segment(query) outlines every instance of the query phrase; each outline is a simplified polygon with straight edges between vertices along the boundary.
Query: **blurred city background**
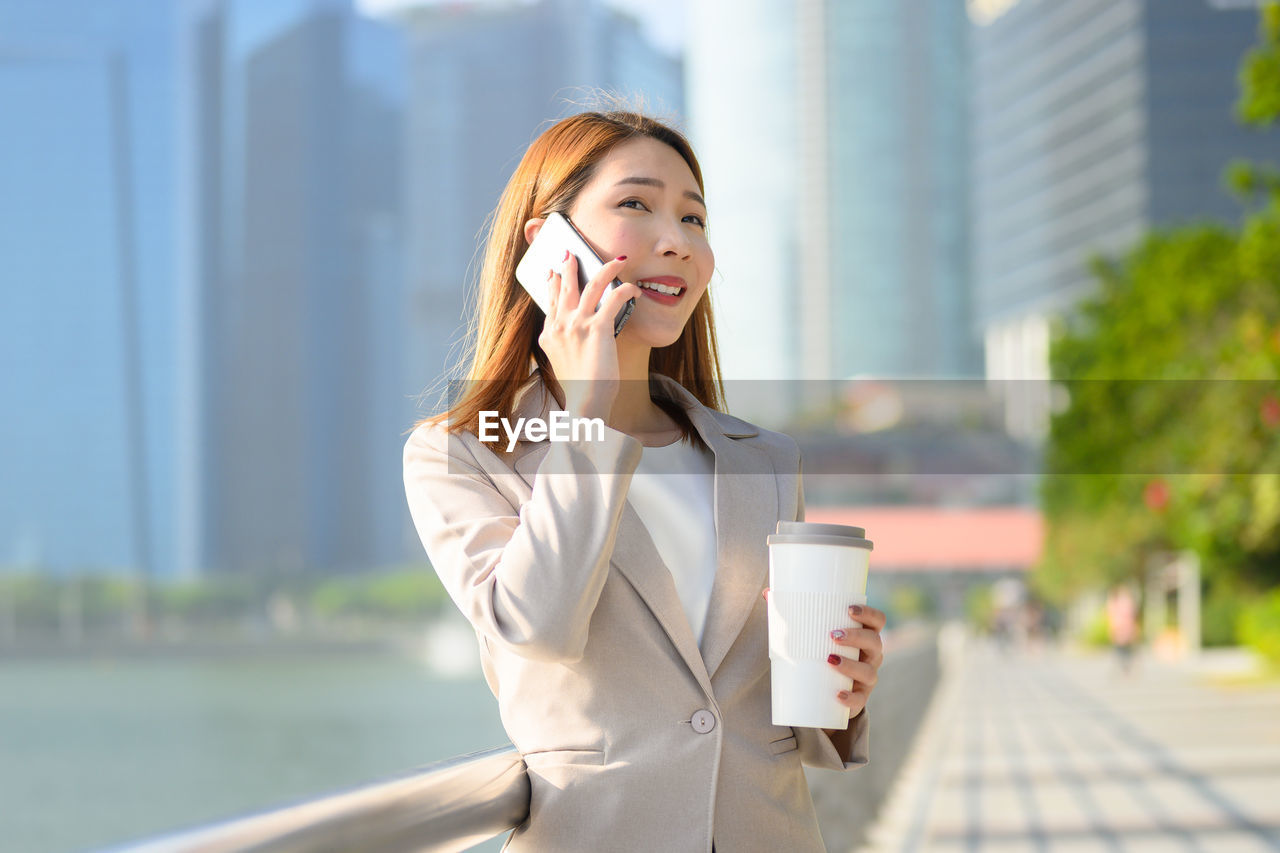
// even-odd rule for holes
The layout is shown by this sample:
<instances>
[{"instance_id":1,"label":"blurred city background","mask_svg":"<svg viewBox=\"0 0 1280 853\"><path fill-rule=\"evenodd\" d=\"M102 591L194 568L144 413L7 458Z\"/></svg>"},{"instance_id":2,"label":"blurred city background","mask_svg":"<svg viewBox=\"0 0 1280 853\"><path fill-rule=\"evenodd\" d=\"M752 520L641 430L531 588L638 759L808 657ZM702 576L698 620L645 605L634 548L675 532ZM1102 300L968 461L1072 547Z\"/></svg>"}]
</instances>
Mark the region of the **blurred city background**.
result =
<instances>
[{"instance_id":1,"label":"blurred city background","mask_svg":"<svg viewBox=\"0 0 1280 853\"><path fill-rule=\"evenodd\" d=\"M628 95L688 132L702 162L717 269L711 285L731 412L795 436L803 449L808 519L862 525L875 542L870 601L890 613L889 658L873 700L873 764L851 775L810 777L830 849L1280 849L1280 129L1280 4L1243 0L0 0L0 677L0 848L68 852L122 842L340 789L506 741L469 632L428 565L405 506L400 455L409 427L441 404L444 375L459 353L486 218L527 144L554 119L593 106L600 90Z\"/></svg>"}]
</instances>

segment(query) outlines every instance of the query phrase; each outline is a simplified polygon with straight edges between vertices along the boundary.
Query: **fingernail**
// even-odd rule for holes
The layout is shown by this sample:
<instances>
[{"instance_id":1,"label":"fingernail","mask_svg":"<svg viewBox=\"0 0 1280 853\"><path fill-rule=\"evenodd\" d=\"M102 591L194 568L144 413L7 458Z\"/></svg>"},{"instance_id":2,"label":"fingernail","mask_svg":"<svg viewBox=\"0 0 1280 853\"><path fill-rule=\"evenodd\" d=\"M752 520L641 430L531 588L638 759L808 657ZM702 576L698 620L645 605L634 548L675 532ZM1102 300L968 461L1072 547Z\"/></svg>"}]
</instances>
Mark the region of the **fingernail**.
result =
<instances>
[{"instance_id":1,"label":"fingernail","mask_svg":"<svg viewBox=\"0 0 1280 853\"><path fill-rule=\"evenodd\" d=\"M550 280L554 275L554 269L549 269L548 272L547 276L547 280Z\"/></svg>"},{"instance_id":2,"label":"fingernail","mask_svg":"<svg viewBox=\"0 0 1280 853\"><path fill-rule=\"evenodd\" d=\"M624 261L628 258L624 254L623 256L619 256L614 260L619 261Z\"/></svg>"},{"instance_id":3,"label":"fingernail","mask_svg":"<svg viewBox=\"0 0 1280 853\"><path fill-rule=\"evenodd\" d=\"M856 616L863 612L863 607L859 605L854 605L850 607L850 613Z\"/></svg>"},{"instance_id":4,"label":"fingernail","mask_svg":"<svg viewBox=\"0 0 1280 853\"><path fill-rule=\"evenodd\" d=\"M845 631L841 629L835 629L830 632L830 636L834 639L844 639L846 635Z\"/></svg>"},{"instance_id":5,"label":"fingernail","mask_svg":"<svg viewBox=\"0 0 1280 853\"><path fill-rule=\"evenodd\" d=\"M846 700L850 698L851 694L847 691L842 690L837 693L837 697L841 700Z\"/></svg>"},{"instance_id":6,"label":"fingernail","mask_svg":"<svg viewBox=\"0 0 1280 853\"><path fill-rule=\"evenodd\" d=\"M567 261L569 258L571 253L570 250L566 250L563 259L562 257L562 261Z\"/></svg>"},{"instance_id":7,"label":"fingernail","mask_svg":"<svg viewBox=\"0 0 1280 853\"><path fill-rule=\"evenodd\" d=\"M827 659L828 663L832 664L837 665L841 662L840 656L833 654L829 654Z\"/></svg>"}]
</instances>

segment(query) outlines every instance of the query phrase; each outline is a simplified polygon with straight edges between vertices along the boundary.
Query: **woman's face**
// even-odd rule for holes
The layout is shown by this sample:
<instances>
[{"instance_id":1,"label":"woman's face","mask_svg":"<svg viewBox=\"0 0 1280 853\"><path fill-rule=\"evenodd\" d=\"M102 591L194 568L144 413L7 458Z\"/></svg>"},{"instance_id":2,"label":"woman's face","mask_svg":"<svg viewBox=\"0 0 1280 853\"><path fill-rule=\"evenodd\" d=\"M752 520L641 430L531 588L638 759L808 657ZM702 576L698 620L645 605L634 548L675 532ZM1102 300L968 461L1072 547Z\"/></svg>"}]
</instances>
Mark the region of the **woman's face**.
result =
<instances>
[{"instance_id":1,"label":"woman's face","mask_svg":"<svg viewBox=\"0 0 1280 853\"><path fill-rule=\"evenodd\" d=\"M714 257L705 232L706 208L691 170L677 151L656 139L641 137L617 145L598 163L592 178L579 194L568 214L573 224L602 259L628 256L619 277L642 287L632 314L617 340L657 347L675 343L708 285L714 266ZM682 288L678 296L671 296L649 290L643 281ZM526 235L530 240L537 229L526 227Z\"/></svg>"}]
</instances>

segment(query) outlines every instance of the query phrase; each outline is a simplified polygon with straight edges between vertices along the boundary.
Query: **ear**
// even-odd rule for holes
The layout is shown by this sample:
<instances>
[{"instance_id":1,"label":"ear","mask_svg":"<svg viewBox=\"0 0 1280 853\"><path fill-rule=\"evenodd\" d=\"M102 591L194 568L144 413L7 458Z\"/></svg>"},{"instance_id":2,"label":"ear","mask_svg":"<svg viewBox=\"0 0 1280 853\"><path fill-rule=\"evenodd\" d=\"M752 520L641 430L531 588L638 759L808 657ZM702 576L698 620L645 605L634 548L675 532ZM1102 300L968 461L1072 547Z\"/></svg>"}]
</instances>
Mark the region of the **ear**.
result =
<instances>
[{"instance_id":1,"label":"ear","mask_svg":"<svg viewBox=\"0 0 1280 853\"><path fill-rule=\"evenodd\" d=\"M531 244L545 221L543 218L535 218L527 221L524 226L524 236L527 244Z\"/></svg>"}]
</instances>

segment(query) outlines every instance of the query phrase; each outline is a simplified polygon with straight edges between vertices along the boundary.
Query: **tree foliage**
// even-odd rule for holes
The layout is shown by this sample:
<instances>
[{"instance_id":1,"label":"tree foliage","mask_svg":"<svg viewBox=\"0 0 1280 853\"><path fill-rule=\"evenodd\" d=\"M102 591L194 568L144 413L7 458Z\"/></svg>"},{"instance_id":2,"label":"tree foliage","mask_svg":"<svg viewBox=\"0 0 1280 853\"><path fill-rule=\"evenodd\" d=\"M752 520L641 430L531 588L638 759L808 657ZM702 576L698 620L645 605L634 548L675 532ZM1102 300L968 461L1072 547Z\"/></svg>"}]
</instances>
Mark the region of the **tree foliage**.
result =
<instances>
[{"instance_id":1,"label":"tree foliage","mask_svg":"<svg viewBox=\"0 0 1280 853\"><path fill-rule=\"evenodd\" d=\"M1280 119L1280 2L1263 3L1260 9L1260 44L1245 55L1239 74L1241 97L1237 104L1237 115L1244 124L1264 127Z\"/></svg>"},{"instance_id":2,"label":"tree foliage","mask_svg":"<svg viewBox=\"0 0 1280 853\"><path fill-rule=\"evenodd\" d=\"M1260 588L1280 583L1280 285L1280 175L1273 165L1234 163L1226 176L1247 209L1241 226L1197 225L1155 230L1121 260L1094 260L1097 294L1056 325L1050 356L1052 374L1067 389L1069 405L1052 419L1041 494L1048 527L1047 553L1035 579L1042 593L1060 601L1088 588L1139 576L1152 552L1187 548L1200 554L1207 575L1226 587ZM1261 12L1261 42L1242 61L1237 115L1260 129L1280 121L1280 3L1268 3Z\"/></svg>"}]
</instances>

